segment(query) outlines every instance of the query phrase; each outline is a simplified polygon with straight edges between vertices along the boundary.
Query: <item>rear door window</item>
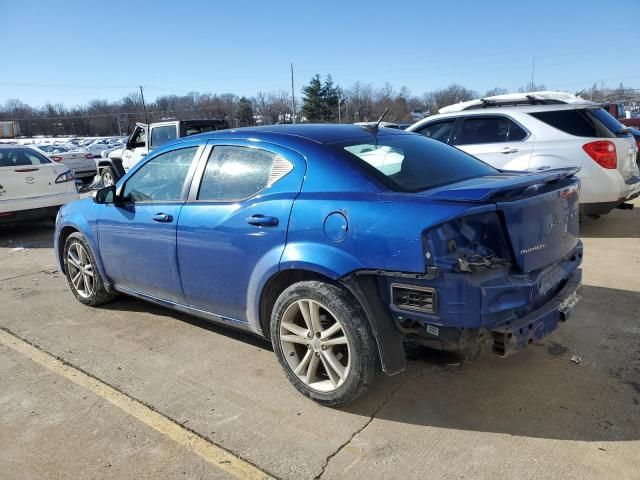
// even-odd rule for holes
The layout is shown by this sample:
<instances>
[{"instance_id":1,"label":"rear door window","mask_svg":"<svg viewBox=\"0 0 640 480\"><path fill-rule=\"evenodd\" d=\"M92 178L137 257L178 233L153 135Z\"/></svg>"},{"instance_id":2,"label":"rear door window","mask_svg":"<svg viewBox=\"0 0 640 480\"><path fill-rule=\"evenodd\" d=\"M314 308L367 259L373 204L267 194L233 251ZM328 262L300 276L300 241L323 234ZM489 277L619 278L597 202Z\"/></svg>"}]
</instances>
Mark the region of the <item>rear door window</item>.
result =
<instances>
[{"instance_id":1,"label":"rear door window","mask_svg":"<svg viewBox=\"0 0 640 480\"><path fill-rule=\"evenodd\" d=\"M422 128L415 131L417 133L419 133L427 137L444 143L448 143L450 141L452 132L453 131L456 119L454 118L452 119L438 122L434 122L427 125Z\"/></svg>"},{"instance_id":2,"label":"rear door window","mask_svg":"<svg viewBox=\"0 0 640 480\"><path fill-rule=\"evenodd\" d=\"M177 138L177 133L175 125L171 125L167 126L161 126L152 128L151 136L151 140L150 147L156 148Z\"/></svg>"},{"instance_id":3,"label":"rear door window","mask_svg":"<svg viewBox=\"0 0 640 480\"><path fill-rule=\"evenodd\" d=\"M603 138L614 138L621 127L616 119L602 109L573 109L569 110L559 110L529 113L531 116L547 124L568 134L580 137Z\"/></svg>"},{"instance_id":4,"label":"rear door window","mask_svg":"<svg viewBox=\"0 0 640 480\"><path fill-rule=\"evenodd\" d=\"M291 164L277 154L260 149L238 146L216 146L212 152L205 169L198 195L198 200L222 202L240 201L250 198L269 186L291 168ZM282 169L273 169L276 164L280 165Z\"/></svg>"},{"instance_id":5,"label":"rear door window","mask_svg":"<svg viewBox=\"0 0 640 480\"><path fill-rule=\"evenodd\" d=\"M527 132L517 124L508 118L503 116L499 116L487 117L484 116L480 117L469 117L465 118L459 140L457 142L458 145L482 144L489 143L502 143L512 141L519 141L526 138Z\"/></svg>"}]
</instances>

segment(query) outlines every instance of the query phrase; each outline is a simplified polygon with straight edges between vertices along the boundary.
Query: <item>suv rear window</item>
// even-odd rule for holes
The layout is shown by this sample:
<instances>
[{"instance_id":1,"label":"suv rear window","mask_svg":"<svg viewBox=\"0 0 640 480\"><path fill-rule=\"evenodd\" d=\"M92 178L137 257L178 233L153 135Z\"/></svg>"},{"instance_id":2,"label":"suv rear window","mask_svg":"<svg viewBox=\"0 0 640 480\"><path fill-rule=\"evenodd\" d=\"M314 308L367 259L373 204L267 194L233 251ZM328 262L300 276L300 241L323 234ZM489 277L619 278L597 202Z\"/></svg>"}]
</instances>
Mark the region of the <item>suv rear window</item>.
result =
<instances>
[{"instance_id":1,"label":"suv rear window","mask_svg":"<svg viewBox=\"0 0 640 480\"><path fill-rule=\"evenodd\" d=\"M582 109L560 110L530 113L530 115L553 127L571 135L582 137L607 138L612 138L616 137L616 133L623 127L618 121L605 111L601 109Z\"/></svg>"},{"instance_id":2,"label":"suv rear window","mask_svg":"<svg viewBox=\"0 0 640 480\"><path fill-rule=\"evenodd\" d=\"M474 157L455 148L419 135L395 135L379 136L368 139L360 138L336 144L367 171L391 189L397 191L414 192L478 177L497 174L497 170Z\"/></svg>"}]
</instances>

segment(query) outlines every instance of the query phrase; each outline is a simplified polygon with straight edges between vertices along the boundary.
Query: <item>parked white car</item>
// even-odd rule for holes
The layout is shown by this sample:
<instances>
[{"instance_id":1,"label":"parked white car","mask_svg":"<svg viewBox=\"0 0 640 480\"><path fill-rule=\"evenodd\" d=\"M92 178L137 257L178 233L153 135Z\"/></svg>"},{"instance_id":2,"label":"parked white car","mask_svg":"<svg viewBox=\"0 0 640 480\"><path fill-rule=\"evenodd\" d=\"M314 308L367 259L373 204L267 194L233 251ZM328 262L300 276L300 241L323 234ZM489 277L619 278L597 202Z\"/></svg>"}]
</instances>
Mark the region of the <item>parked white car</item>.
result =
<instances>
[{"instance_id":1,"label":"parked white car","mask_svg":"<svg viewBox=\"0 0 640 480\"><path fill-rule=\"evenodd\" d=\"M89 144L84 147L91 153L93 157L100 157L103 151L113 148L109 138L100 139L96 140Z\"/></svg>"},{"instance_id":2,"label":"parked white car","mask_svg":"<svg viewBox=\"0 0 640 480\"><path fill-rule=\"evenodd\" d=\"M76 177L84 184L90 184L97 174L97 167L92 155L87 150L71 150L65 146L57 145L45 145L41 144L36 147L45 155L55 162L61 163L74 170Z\"/></svg>"},{"instance_id":3,"label":"parked white car","mask_svg":"<svg viewBox=\"0 0 640 480\"><path fill-rule=\"evenodd\" d=\"M37 150L29 147L17 145L0 145L0 224L11 223L42 218L51 218L55 220L58 209L63 205L78 198L78 194L75 185L75 176L73 170L64 165L52 161Z\"/></svg>"},{"instance_id":4,"label":"parked white car","mask_svg":"<svg viewBox=\"0 0 640 480\"><path fill-rule=\"evenodd\" d=\"M569 166L580 166L581 187L581 214L595 217L606 214L614 208L633 208L633 205L625 202L640 195L640 175L636 161L637 147L633 136L628 133L628 129L598 105L561 92L534 92L527 94L508 94L462 103L442 108L439 113L418 122L407 129L461 149L502 170L521 170L536 171Z\"/></svg>"}]
</instances>

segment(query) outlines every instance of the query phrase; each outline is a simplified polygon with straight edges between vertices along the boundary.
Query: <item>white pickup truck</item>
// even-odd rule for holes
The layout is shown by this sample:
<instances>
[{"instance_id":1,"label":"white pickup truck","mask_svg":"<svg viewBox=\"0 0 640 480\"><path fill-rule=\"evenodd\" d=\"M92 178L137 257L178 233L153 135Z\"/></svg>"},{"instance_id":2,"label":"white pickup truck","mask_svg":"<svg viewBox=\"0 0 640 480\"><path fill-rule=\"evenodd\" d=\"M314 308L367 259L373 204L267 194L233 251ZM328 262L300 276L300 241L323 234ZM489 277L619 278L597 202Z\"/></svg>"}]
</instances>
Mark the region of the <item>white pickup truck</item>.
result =
<instances>
[{"instance_id":1,"label":"white pickup truck","mask_svg":"<svg viewBox=\"0 0 640 480\"><path fill-rule=\"evenodd\" d=\"M137 123L135 128L127 140L125 148L111 152L105 157L99 159L98 167L102 182L106 186L113 185L127 172L152 150L175 139L216 130L230 128L226 120L186 120L161 122L149 124Z\"/></svg>"}]
</instances>

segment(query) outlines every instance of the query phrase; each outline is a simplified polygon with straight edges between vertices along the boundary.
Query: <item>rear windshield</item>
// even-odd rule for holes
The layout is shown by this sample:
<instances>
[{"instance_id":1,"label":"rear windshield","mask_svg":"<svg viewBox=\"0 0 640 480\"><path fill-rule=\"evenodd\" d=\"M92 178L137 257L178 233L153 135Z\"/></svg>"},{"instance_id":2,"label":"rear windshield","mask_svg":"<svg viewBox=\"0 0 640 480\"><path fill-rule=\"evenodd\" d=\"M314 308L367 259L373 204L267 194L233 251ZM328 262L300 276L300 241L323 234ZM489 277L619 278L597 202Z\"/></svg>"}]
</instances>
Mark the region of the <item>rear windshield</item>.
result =
<instances>
[{"instance_id":1,"label":"rear windshield","mask_svg":"<svg viewBox=\"0 0 640 480\"><path fill-rule=\"evenodd\" d=\"M51 160L32 149L18 148L0 148L0 167L8 167L27 166L51 163Z\"/></svg>"},{"instance_id":2,"label":"rear windshield","mask_svg":"<svg viewBox=\"0 0 640 480\"><path fill-rule=\"evenodd\" d=\"M582 137L603 138L615 138L617 134L623 127L616 119L600 107L599 109L583 109L561 110L529 113L530 115L553 127L571 135Z\"/></svg>"},{"instance_id":3,"label":"rear windshield","mask_svg":"<svg viewBox=\"0 0 640 480\"><path fill-rule=\"evenodd\" d=\"M360 165L390 188L397 191L414 192L482 176L495 174L497 170L472 156L452 147L417 134L415 135L391 135L356 139L335 144L360 164Z\"/></svg>"}]
</instances>

